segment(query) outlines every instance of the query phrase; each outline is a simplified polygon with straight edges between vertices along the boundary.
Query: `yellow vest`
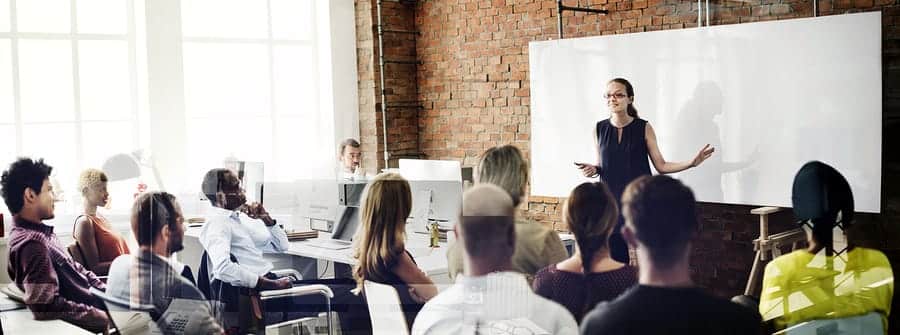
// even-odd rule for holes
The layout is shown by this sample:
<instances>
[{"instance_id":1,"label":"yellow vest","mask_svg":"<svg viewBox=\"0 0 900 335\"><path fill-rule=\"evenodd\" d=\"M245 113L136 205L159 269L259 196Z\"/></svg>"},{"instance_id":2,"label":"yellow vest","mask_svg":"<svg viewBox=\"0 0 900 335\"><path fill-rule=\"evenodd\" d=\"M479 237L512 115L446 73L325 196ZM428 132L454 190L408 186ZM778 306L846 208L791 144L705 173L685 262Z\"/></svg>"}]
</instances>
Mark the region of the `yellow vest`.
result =
<instances>
[{"instance_id":1,"label":"yellow vest","mask_svg":"<svg viewBox=\"0 0 900 335\"><path fill-rule=\"evenodd\" d=\"M766 266L759 306L759 310L764 321L774 320L775 326L780 329L808 320L842 318L876 312L880 313L886 329L893 291L893 277L891 267L885 255L877 250L857 247L845 253L835 256L826 256L824 250L814 255L805 250L799 250L776 258Z\"/></svg>"}]
</instances>

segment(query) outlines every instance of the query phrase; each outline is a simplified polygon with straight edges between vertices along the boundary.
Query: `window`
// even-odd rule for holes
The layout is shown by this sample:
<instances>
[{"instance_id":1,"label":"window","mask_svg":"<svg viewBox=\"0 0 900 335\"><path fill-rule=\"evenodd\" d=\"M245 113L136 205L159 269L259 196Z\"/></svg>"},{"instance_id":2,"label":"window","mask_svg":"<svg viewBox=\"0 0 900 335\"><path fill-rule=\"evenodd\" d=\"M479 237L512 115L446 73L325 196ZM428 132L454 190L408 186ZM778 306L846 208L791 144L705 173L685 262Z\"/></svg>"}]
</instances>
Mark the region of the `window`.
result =
<instances>
[{"instance_id":1,"label":"window","mask_svg":"<svg viewBox=\"0 0 900 335\"><path fill-rule=\"evenodd\" d=\"M135 31L135 0L0 0L0 160L4 168L18 156L43 157L54 169L54 178L62 188L64 201L56 212L64 215L78 211L79 192L76 188L78 174L86 167L100 167L105 159L114 154L134 150L138 145L138 88L135 49L137 38Z\"/></svg>"},{"instance_id":2,"label":"window","mask_svg":"<svg viewBox=\"0 0 900 335\"><path fill-rule=\"evenodd\" d=\"M278 0L194 0L181 2L183 34L183 58L186 120L188 132L186 138L187 163L189 184L194 185L208 169L219 166L227 156L243 160L264 162L266 179L284 181L313 176L309 166L304 165L300 157L310 157L308 149L324 146L331 147L334 137L319 125L321 118L332 118L319 108L318 97L317 49L316 28L317 24L316 1ZM319 159L333 159L333 155Z\"/></svg>"}]
</instances>

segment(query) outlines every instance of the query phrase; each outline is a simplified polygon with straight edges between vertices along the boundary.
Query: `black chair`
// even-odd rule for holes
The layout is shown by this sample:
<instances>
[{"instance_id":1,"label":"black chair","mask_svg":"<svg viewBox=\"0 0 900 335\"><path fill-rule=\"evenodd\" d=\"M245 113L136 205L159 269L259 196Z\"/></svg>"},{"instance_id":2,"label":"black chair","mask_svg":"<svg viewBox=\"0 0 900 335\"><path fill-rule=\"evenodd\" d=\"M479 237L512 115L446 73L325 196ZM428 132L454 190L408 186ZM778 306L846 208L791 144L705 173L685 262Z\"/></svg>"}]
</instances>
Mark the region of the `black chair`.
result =
<instances>
[{"instance_id":1,"label":"black chair","mask_svg":"<svg viewBox=\"0 0 900 335\"><path fill-rule=\"evenodd\" d=\"M257 291L253 288L237 287L217 279L209 281L209 258L205 250L201 257L201 261L198 273L197 283L200 290L208 299L213 301L213 314L223 327L230 326L225 324L224 312L239 314L249 306L241 306L241 298L250 300L250 312L258 325L265 325L265 303L277 299L285 299L295 297L320 295L325 299L325 308L327 315L327 326L329 334L333 334L332 315L332 301L334 294L331 288L324 284L300 281L301 277L298 271L290 269L270 271L279 278L286 277L292 277L296 286L286 289L279 290ZM236 326L238 333L243 334L250 330L250 325L239 322ZM257 333L264 333L266 329L277 328L286 324L280 323L257 328ZM307 317L290 321L296 323L308 320ZM234 255L230 255L230 260L235 263L239 263Z\"/></svg>"}]
</instances>

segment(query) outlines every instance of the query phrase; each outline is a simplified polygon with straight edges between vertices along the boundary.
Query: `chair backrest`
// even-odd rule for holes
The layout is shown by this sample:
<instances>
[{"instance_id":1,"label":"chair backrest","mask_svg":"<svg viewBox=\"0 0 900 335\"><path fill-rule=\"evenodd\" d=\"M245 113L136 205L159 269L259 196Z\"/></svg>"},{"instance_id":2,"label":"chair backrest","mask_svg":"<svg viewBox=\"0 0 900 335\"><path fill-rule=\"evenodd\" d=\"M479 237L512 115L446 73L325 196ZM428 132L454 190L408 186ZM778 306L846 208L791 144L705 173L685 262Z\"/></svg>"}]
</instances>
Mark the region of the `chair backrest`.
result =
<instances>
[{"instance_id":1,"label":"chair backrest","mask_svg":"<svg viewBox=\"0 0 900 335\"><path fill-rule=\"evenodd\" d=\"M787 328L774 334L797 335L810 335L827 334L831 335L844 334L873 334L871 335L885 334L884 323L883 325L881 314L876 312L872 312L862 315L850 317L831 319L823 319L807 321Z\"/></svg>"},{"instance_id":2,"label":"chair backrest","mask_svg":"<svg viewBox=\"0 0 900 335\"><path fill-rule=\"evenodd\" d=\"M391 334L408 334L407 325L398 294L392 286L369 281L365 281L364 286L365 294L372 325L372 335Z\"/></svg>"},{"instance_id":3,"label":"chair backrest","mask_svg":"<svg viewBox=\"0 0 900 335\"><path fill-rule=\"evenodd\" d=\"M112 324L117 330L119 334L125 335L140 334L149 334L156 326L152 316L159 314L153 305L133 303L119 299L95 288L91 287L90 290L91 294L103 301L106 313Z\"/></svg>"}]
</instances>

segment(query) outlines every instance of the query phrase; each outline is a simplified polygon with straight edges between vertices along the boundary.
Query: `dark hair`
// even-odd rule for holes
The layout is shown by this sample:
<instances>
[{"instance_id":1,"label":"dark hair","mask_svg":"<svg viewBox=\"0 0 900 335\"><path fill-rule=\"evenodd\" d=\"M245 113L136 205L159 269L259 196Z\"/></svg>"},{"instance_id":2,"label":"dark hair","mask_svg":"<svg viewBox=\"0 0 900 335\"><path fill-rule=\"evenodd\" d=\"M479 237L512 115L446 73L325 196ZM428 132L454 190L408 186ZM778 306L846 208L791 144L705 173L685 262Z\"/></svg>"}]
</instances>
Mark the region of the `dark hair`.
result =
<instances>
[{"instance_id":1,"label":"dark hair","mask_svg":"<svg viewBox=\"0 0 900 335\"><path fill-rule=\"evenodd\" d=\"M819 161L812 161L803 165L794 178L792 190L792 205L795 215L800 222L810 225L813 239L825 246L833 250L833 230L836 226L845 230L852 225L854 214L854 201L852 191L848 182L836 169Z\"/></svg>"},{"instance_id":2,"label":"dark hair","mask_svg":"<svg viewBox=\"0 0 900 335\"><path fill-rule=\"evenodd\" d=\"M614 78L607 83L613 83L613 82L621 84L625 87L627 96L633 99L635 94L633 87L629 81L623 78ZM627 105L627 115L637 118L638 116L638 112L634 105L633 101Z\"/></svg>"},{"instance_id":3,"label":"dark hair","mask_svg":"<svg viewBox=\"0 0 900 335\"><path fill-rule=\"evenodd\" d=\"M11 164L7 170L3 172L0 182L2 196L11 214L18 214L24 205L24 192L26 188L30 188L37 194L41 193L44 180L48 179L52 171L52 167L44 163L43 158L33 162L32 158L22 157Z\"/></svg>"},{"instance_id":4,"label":"dark hair","mask_svg":"<svg viewBox=\"0 0 900 335\"><path fill-rule=\"evenodd\" d=\"M224 181L225 175L231 171L225 168L216 168L210 170L207 172L201 185L202 192L207 198L214 207L217 200L216 194L221 190L222 182Z\"/></svg>"},{"instance_id":5,"label":"dark hair","mask_svg":"<svg viewBox=\"0 0 900 335\"><path fill-rule=\"evenodd\" d=\"M355 148L359 148L360 147L360 143L356 140L352 138L348 138L344 140L340 144L339 148L339 152L341 156L344 154L345 149L347 146L351 146Z\"/></svg>"},{"instance_id":6,"label":"dark hair","mask_svg":"<svg viewBox=\"0 0 900 335\"><path fill-rule=\"evenodd\" d=\"M581 254L583 272L586 276L590 271L594 255L597 251L608 247L608 239L618 220L619 213L615 198L603 182L587 182L579 185L572 191L566 201L564 216L565 221L571 231L575 235L575 239Z\"/></svg>"},{"instance_id":7,"label":"dark hair","mask_svg":"<svg viewBox=\"0 0 900 335\"><path fill-rule=\"evenodd\" d=\"M151 192L142 194L136 199L132 209L131 224L132 230L139 245L144 246L151 246L161 233L163 227L167 226L173 229L177 221L178 214L175 209L176 198L171 194L164 192Z\"/></svg>"},{"instance_id":8,"label":"dark hair","mask_svg":"<svg viewBox=\"0 0 900 335\"><path fill-rule=\"evenodd\" d=\"M672 265L679 259L688 243L696 233L698 226L694 196L691 190L680 181L664 175L649 176L645 175L630 183L625 189L622 200L625 220L635 231L636 237L647 249L653 262L662 267L667 267Z\"/></svg>"}]
</instances>

